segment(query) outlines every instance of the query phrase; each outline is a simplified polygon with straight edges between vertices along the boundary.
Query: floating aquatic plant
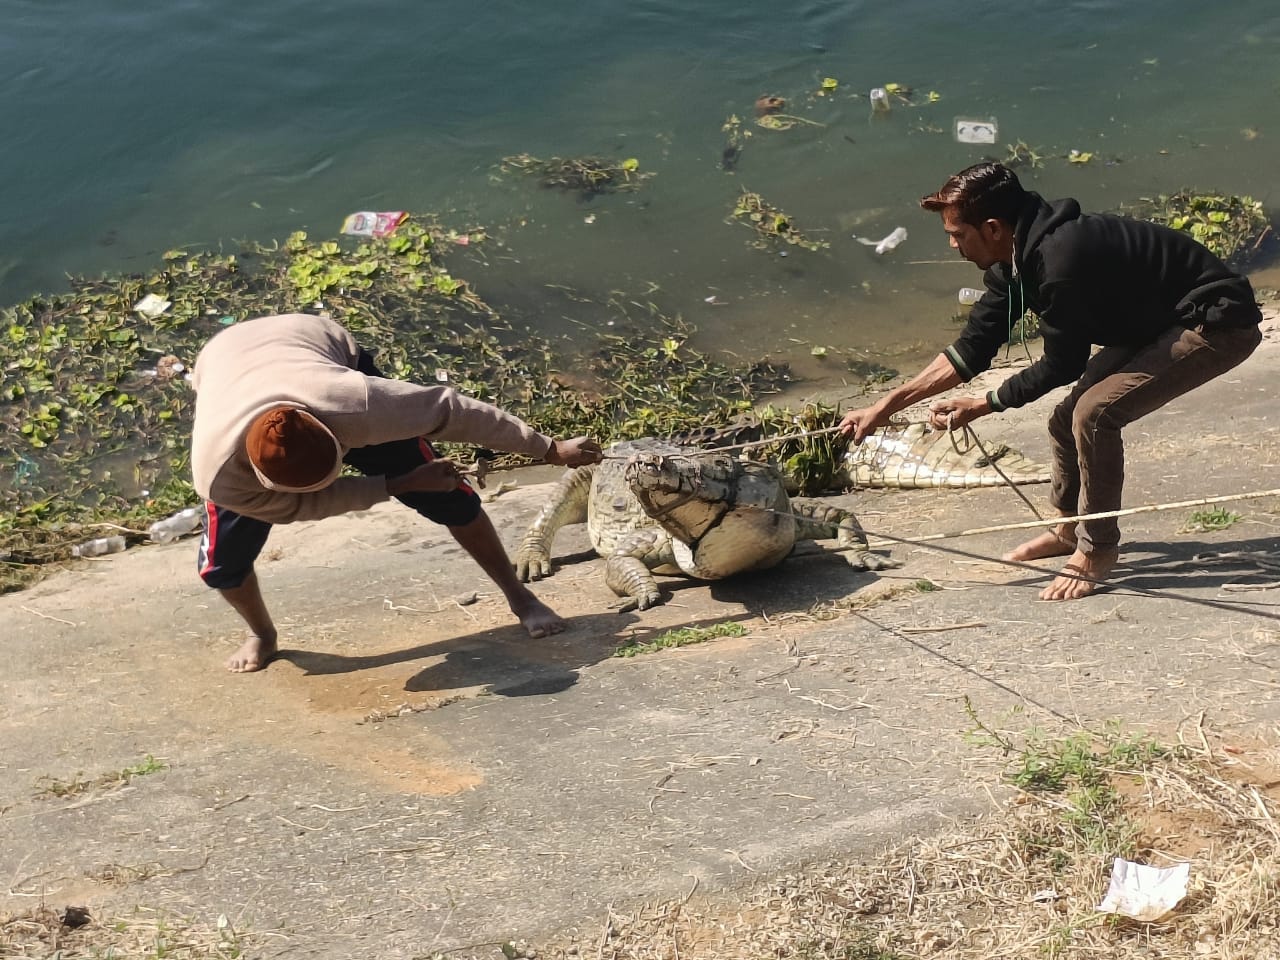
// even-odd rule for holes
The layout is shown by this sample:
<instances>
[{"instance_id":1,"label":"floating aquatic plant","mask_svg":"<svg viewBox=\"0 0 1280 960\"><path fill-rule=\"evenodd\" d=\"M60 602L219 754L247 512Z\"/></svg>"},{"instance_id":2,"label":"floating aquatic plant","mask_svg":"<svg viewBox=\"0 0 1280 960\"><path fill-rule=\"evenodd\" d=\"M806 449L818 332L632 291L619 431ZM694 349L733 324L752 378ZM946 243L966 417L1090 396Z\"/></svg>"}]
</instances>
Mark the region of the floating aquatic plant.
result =
<instances>
[{"instance_id":1,"label":"floating aquatic plant","mask_svg":"<svg viewBox=\"0 0 1280 960\"><path fill-rule=\"evenodd\" d=\"M1147 219L1187 233L1231 266L1241 266L1251 258L1271 231L1270 221L1261 202L1247 196L1195 192L1188 188L1173 193L1142 198L1139 213Z\"/></svg>"},{"instance_id":2,"label":"floating aquatic plant","mask_svg":"<svg viewBox=\"0 0 1280 960\"><path fill-rule=\"evenodd\" d=\"M813 240L805 236L795 225L791 217L767 202L758 194L744 189L739 196L732 211L733 221L751 227L757 235L752 245L766 249L779 242L799 246L812 251L829 247L827 242Z\"/></svg>"},{"instance_id":3,"label":"floating aquatic plant","mask_svg":"<svg viewBox=\"0 0 1280 960\"><path fill-rule=\"evenodd\" d=\"M1032 148L1022 140L1018 140L1015 144L1007 145L1007 155L1002 161L1005 166L1011 169L1015 169L1022 166L1026 166L1033 170L1043 166L1043 156L1036 148Z\"/></svg>"},{"instance_id":4,"label":"floating aquatic plant","mask_svg":"<svg viewBox=\"0 0 1280 960\"><path fill-rule=\"evenodd\" d=\"M629 158L619 161L593 156L574 158L551 157L545 160L525 153L504 157L498 166L502 172L536 176L543 187L574 191L584 196L613 192L637 190L647 180L655 175L651 172L641 172L638 158Z\"/></svg>"}]
</instances>

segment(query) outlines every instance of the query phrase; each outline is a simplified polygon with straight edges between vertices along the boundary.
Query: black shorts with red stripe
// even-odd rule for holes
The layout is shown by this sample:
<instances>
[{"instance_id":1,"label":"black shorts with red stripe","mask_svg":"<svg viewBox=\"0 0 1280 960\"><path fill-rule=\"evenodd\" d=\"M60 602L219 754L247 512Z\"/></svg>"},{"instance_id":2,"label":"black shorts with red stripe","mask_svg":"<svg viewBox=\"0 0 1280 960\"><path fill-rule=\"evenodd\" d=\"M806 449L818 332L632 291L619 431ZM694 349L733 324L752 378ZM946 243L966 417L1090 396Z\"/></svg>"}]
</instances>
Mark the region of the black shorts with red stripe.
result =
<instances>
[{"instance_id":1,"label":"black shorts with red stripe","mask_svg":"<svg viewBox=\"0 0 1280 960\"><path fill-rule=\"evenodd\" d=\"M206 503L206 521L198 552L198 573L208 586L224 590L240 586L248 576L269 535L272 524L239 514L210 501ZM367 476L399 475L438 458L438 454L425 438L407 438L347 451L343 461ZM466 526L481 514L482 504L474 489L464 482L455 490L443 493L408 493L395 498L429 520L447 526ZM368 376L381 376L368 353L362 350L357 368Z\"/></svg>"}]
</instances>

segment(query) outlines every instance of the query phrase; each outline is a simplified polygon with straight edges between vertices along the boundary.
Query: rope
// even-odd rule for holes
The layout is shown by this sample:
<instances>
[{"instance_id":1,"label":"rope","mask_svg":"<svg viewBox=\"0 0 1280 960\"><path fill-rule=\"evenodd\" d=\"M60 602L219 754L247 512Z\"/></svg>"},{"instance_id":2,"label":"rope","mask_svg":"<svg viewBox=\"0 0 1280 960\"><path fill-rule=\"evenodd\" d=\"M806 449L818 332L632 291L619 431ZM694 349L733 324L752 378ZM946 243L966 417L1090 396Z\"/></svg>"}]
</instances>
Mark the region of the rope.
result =
<instances>
[{"instance_id":1,"label":"rope","mask_svg":"<svg viewBox=\"0 0 1280 960\"><path fill-rule=\"evenodd\" d=\"M1182 509L1213 504L1280 496L1280 488L1259 491L1200 498L1199 499L1155 504L1109 511L988 526L927 535L908 539L888 538L900 543L911 544L997 532L1074 523L1176 509Z\"/></svg>"},{"instance_id":2,"label":"rope","mask_svg":"<svg viewBox=\"0 0 1280 960\"><path fill-rule=\"evenodd\" d=\"M1030 500L1004 472L982 444L973 428L966 424L962 429L966 438L978 447L987 462L1027 506L1037 519L1043 519L1037 508ZM955 439L955 433L951 424L952 416L948 413L948 432L953 448L958 455L963 455L967 450L961 450Z\"/></svg>"},{"instance_id":3,"label":"rope","mask_svg":"<svg viewBox=\"0 0 1280 960\"><path fill-rule=\"evenodd\" d=\"M841 427L838 425L830 427L796 432L796 433L780 435L761 440L720 447L696 450L684 455L692 457L717 455L729 451L743 450L766 446L775 445L789 441L833 433L839 431ZM632 454L614 454L605 452L602 459L629 459Z\"/></svg>"}]
</instances>

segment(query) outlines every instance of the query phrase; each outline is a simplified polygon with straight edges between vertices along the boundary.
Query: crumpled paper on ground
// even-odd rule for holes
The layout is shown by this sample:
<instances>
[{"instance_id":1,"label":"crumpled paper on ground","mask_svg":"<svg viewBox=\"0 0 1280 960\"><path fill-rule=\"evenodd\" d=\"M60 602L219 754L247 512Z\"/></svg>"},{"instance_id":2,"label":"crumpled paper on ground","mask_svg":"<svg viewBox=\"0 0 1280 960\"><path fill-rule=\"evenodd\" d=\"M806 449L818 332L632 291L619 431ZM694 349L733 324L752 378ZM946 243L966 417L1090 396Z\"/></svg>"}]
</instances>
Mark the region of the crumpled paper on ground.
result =
<instances>
[{"instance_id":1,"label":"crumpled paper on ground","mask_svg":"<svg viewBox=\"0 0 1280 960\"><path fill-rule=\"evenodd\" d=\"M1170 911L1186 896L1189 877L1190 863L1182 863L1172 867L1160 868L1134 863L1117 857L1114 862L1109 888L1102 902L1097 909L1101 912L1120 914L1141 921L1148 922L1156 920Z\"/></svg>"}]
</instances>

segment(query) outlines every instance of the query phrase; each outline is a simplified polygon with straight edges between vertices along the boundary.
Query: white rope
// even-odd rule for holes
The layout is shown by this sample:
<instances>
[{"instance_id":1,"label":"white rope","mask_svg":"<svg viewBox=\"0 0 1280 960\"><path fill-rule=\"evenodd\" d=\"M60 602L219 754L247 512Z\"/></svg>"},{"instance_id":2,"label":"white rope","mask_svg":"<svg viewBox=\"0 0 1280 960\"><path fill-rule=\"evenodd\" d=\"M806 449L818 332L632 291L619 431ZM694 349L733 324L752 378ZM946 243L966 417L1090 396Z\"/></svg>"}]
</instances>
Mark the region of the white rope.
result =
<instances>
[{"instance_id":1,"label":"white rope","mask_svg":"<svg viewBox=\"0 0 1280 960\"><path fill-rule=\"evenodd\" d=\"M894 542L909 544L1014 530L1074 523L1176 509L1183 509L1213 504L1280 496L1280 488L1202 498L1072 516L1051 518L973 528L899 540L895 538Z\"/></svg>"},{"instance_id":2,"label":"white rope","mask_svg":"<svg viewBox=\"0 0 1280 960\"><path fill-rule=\"evenodd\" d=\"M687 456L711 456L730 451L743 450L780 444L788 441L803 439L807 437L822 435L839 431L841 427L837 425L830 427L774 436L766 439L738 444L704 449L691 449ZM613 454L606 452L602 458L607 459L629 459L632 454Z\"/></svg>"}]
</instances>

